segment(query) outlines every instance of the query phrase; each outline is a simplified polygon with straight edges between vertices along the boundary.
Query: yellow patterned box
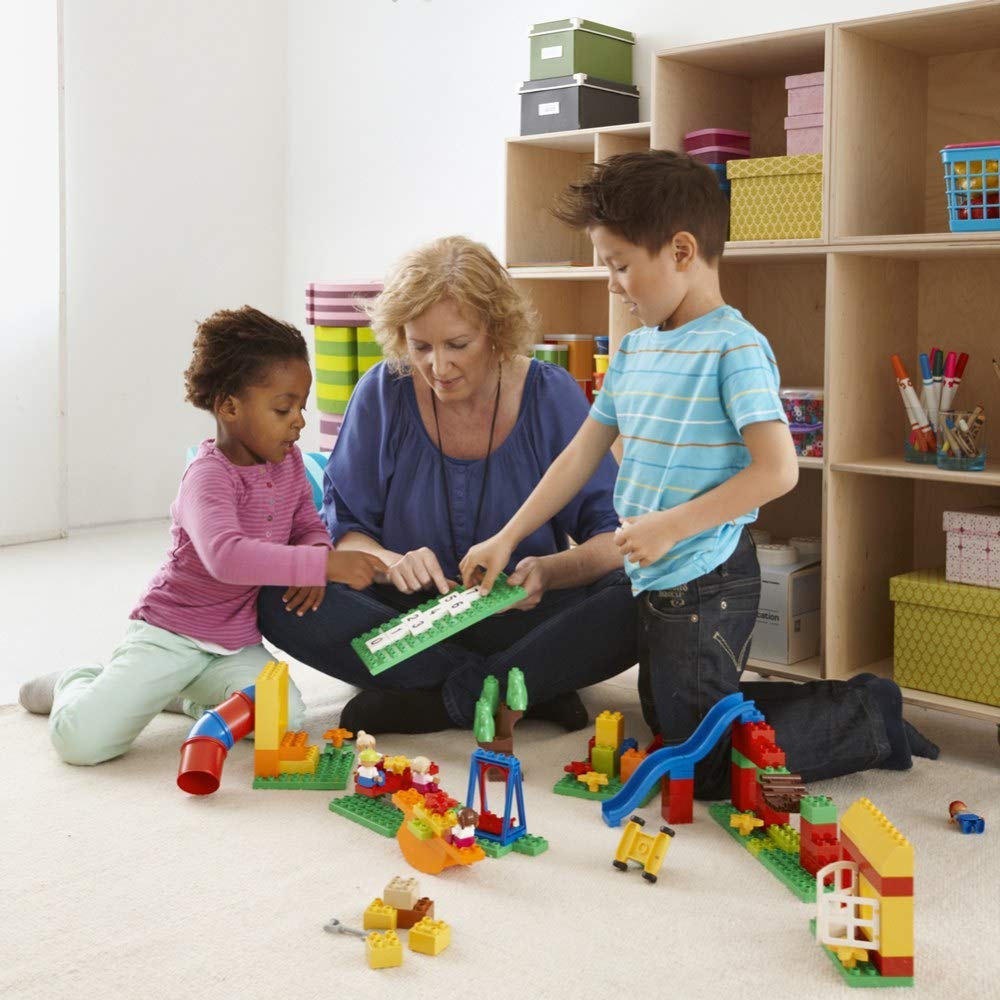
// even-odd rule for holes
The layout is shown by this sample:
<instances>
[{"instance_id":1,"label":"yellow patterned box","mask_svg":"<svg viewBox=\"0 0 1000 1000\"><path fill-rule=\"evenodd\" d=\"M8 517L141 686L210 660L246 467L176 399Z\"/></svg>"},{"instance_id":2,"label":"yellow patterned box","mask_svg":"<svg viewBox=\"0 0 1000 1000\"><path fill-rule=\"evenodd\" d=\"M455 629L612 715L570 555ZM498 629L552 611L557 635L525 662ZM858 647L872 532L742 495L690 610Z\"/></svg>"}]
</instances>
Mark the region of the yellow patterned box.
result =
<instances>
[{"instance_id":1,"label":"yellow patterned box","mask_svg":"<svg viewBox=\"0 0 1000 1000\"><path fill-rule=\"evenodd\" d=\"M895 604L894 649L894 679L903 686L1000 707L1000 590L946 582L944 569L913 572L890 578L890 598Z\"/></svg>"},{"instance_id":2,"label":"yellow patterned box","mask_svg":"<svg viewBox=\"0 0 1000 1000\"><path fill-rule=\"evenodd\" d=\"M804 154L727 161L727 176L731 182L730 240L737 241L820 238L822 230L822 154Z\"/></svg>"}]
</instances>

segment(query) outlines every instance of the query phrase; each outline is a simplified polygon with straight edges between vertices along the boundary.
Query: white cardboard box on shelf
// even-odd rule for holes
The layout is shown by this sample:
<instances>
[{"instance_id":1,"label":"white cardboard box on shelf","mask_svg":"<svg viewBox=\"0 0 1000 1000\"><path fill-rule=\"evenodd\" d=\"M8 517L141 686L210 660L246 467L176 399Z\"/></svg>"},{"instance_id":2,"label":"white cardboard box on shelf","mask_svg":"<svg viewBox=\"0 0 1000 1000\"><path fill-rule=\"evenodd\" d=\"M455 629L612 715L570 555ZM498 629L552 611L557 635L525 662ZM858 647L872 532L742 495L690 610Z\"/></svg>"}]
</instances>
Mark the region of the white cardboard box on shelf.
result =
<instances>
[{"instance_id":1,"label":"white cardboard box on shelf","mask_svg":"<svg viewBox=\"0 0 1000 1000\"><path fill-rule=\"evenodd\" d=\"M943 526L947 535L946 558L946 581L956 583L961 583L1000 588L1000 506L987 506L976 508L945 511L943 515Z\"/></svg>"},{"instance_id":2,"label":"white cardboard box on shelf","mask_svg":"<svg viewBox=\"0 0 1000 1000\"><path fill-rule=\"evenodd\" d=\"M761 597L751 645L751 655L755 658L777 663L790 664L818 655L820 650L820 611L821 587L820 562L813 557L797 561L786 565L761 565Z\"/></svg>"}]
</instances>

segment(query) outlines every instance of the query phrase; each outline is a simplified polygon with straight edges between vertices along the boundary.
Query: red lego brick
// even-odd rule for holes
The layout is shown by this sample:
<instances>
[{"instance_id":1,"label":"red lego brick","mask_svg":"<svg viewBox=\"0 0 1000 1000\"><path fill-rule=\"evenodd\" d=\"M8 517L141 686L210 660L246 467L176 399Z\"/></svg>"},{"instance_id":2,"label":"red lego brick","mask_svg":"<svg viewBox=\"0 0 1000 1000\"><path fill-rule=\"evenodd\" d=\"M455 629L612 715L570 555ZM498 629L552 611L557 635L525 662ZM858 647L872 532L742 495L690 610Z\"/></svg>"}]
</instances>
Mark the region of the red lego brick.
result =
<instances>
[{"instance_id":1,"label":"red lego brick","mask_svg":"<svg viewBox=\"0 0 1000 1000\"><path fill-rule=\"evenodd\" d=\"M733 806L739 811L744 812L754 807L757 783L756 776L756 768L741 767L734 761L731 766L731 798Z\"/></svg>"},{"instance_id":2,"label":"red lego brick","mask_svg":"<svg viewBox=\"0 0 1000 1000\"><path fill-rule=\"evenodd\" d=\"M662 734L654 734L652 739L648 746L644 749L647 756L657 750L661 749L664 745Z\"/></svg>"},{"instance_id":3,"label":"red lego brick","mask_svg":"<svg viewBox=\"0 0 1000 1000\"><path fill-rule=\"evenodd\" d=\"M592 767L589 761L573 761L564 767L565 772L577 775L589 773L592 769Z\"/></svg>"},{"instance_id":4,"label":"red lego brick","mask_svg":"<svg viewBox=\"0 0 1000 1000\"><path fill-rule=\"evenodd\" d=\"M443 814L458 804L457 800L453 799L445 791L438 790L438 791L425 793L424 798L424 806L433 814Z\"/></svg>"},{"instance_id":5,"label":"red lego brick","mask_svg":"<svg viewBox=\"0 0 1000 1000\"><path fill-rule=\"evenodd\" d=\"M499 836L502 834L502 818L488 811L481 813L477 829Z\"/></svg>"},{"instance_id":6,"label":"red lego brick","mask_svg":"<svg viewBox=\"0 0 1000 1000\"><path fill-rule=\"evenodd\" d=\"M661 815L668 823L675 824L693 823L693 779L672 779L666 776L663 781L661 795Z\"/></svg>"},{"instance_id":7,"label":"red lego brick","mask_svg":"<svg viewBox=\"0 0 1000 1000\"><path fill-rule=\"evenodd\" d=\"M871 960L882 976L889 977L906 976L911 978L914 974L914 957L883 957L877 952L870 952Z\"/></svg>"}]
</instances>

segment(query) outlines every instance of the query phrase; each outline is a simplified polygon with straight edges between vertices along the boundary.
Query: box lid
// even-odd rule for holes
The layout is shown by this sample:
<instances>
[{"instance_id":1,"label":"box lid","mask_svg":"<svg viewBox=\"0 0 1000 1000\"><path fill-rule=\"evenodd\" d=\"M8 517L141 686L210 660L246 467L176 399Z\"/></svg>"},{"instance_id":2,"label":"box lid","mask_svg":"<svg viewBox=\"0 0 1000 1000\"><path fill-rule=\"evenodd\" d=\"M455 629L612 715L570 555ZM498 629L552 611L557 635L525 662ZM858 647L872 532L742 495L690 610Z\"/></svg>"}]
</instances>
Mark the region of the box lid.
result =
<instances>
[{"instance_id":1,"label":"box lid","mask_svg":"<svg viewBox=\"0 0 1000 1000\"><path fill-rule=\"evenodd\" d=\"M606 90L639 99L639 89L634 85L605 80L586 74L578 73L571 75L524 82L518 93L522 95L538 92L544 92L578 86Z\"/></svg>"},{"instance_id":2,"label":"box lid","mask_svg":"<svg viewBox=\"0 0 1000 1000\"><path fill-rule=\"evenodd\" d=\"M945 578L945 569L921 570L891 577L889 583L889 599L894 602L929 606L957 612L995 617L1000 617L1000 589L948 582Z\"/></svg>"},{"instance_id":3,"label":"box lid","mask_svg":"<svg viewBox=\"0 0 1000 1000\"><path fill-rule=\"evenodd\" d=\"M796 89L804 87L824 86L824 71L790 76L785 78L785 89Z\"/></svg>"},{"instance_id":4,"label":"box lid","mask_svg":"<svg viewBox=\"0 0 1000 1000\"><path fill-rule=\"evenodd\" d=\"M635 37L633 33L623 29L619 29L596 22L579 18L568 18L560 20L531 25L529 29L529 37L568 31L579 30L601 35L630 44L635 44Z\"/></svg>"},{"instance_id":5,"label":"box lid","mask_svg":"<svg viewBox=\"0 0 1000 1000\"><path fill-rule=\"evenodd\" d=\"M946 532L955 532L966 534L997 537L998 541L997 553L1000 558L1000 506L985 506L976 508L943 511L943 527Z\"/></svg>"},{"instance_id":6,"label":"box lid","mask_svg":"<svg viewBox=\"0 0 1000 1000\"><path fill-rule=\"evenodd\" d=\"M805 128L823 127L824 121L824 114L820 112L818 113L786 116L784 120L784 127L786 131Z\"/></svg>"},{"instance_id":7,"label":"box lid","mask_svg":"<svg viewBox=\"0 0 1000 1000\"><path fill-rule=\"evenodd\" d=\"M822 154L816 153L795 155L731 160L727 164L727 176L731 179L765 176L775 176L822 173Z\"/></svg>"}]
</instances>

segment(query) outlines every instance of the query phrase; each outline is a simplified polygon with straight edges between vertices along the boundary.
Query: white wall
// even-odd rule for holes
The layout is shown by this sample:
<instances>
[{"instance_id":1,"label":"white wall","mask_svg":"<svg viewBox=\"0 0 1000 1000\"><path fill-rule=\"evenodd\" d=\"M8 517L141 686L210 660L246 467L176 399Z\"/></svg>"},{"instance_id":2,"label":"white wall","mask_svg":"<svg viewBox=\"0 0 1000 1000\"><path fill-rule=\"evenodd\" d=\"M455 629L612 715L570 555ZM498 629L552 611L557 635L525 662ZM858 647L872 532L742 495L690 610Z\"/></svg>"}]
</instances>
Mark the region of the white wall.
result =
<instances>
[{"instance_id":1,"label":"white wall","mask_svg":"<svg viewBox=\"0 0 1000 1000\"><path fill-rule=\"evenodd\" d=\"M0 325L0 424L6 453L5 474L0 492L0 544L60 535L66 519L60 383L60 177L57 0L16 0L4 7L0 31L0 119L3 123L3 153L0 157Z\"/></svg>"},{"instance_id":2,"label":"white wall","mask_svg":"<svg viewBox=\"0 0 1000 1000\"><path fill-rule=\"evenodd\" d=\"M284 267L284 202L287 18L285 3L252 0L65 0L65 59L69 509L71 526L164 516L176 491L186 445L214 433L212 419L184 403L182 373L188 361L196 322L218 308L250 303L280 313Z\"/></svg>"}]
</instances>

